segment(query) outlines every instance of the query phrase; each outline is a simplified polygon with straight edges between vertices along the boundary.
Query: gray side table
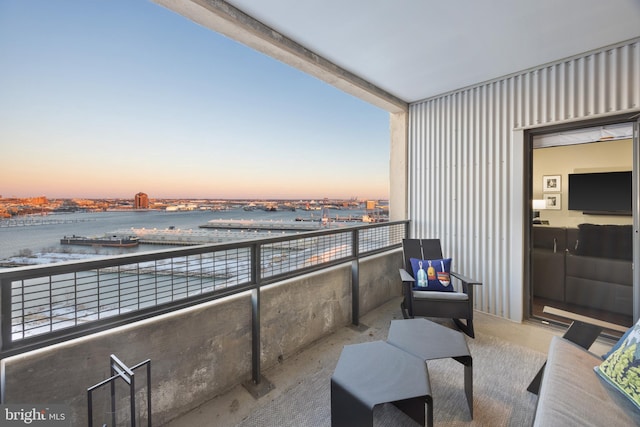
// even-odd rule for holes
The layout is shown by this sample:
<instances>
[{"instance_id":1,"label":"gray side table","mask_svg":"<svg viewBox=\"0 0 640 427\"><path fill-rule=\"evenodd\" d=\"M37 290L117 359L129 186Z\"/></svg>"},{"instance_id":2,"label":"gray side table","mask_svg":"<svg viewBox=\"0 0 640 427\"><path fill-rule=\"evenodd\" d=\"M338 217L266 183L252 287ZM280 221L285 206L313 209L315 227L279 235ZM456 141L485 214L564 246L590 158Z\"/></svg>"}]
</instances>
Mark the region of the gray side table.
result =
<instances>
[{"instance_id":1,"label":"gray side table","mask_svg":"<svg viewBox=\"0 0 640 427\"><path fill-rule=\"evenodd\" d=\"M444 358L452 358L464 365L464 385L466 397L471 416L473 420L473 376L472 359L464 335L460 332L456 331L423 318L392 320L390 327L387 342L426 361Z\"/></svg>"},{"instance_id":2,"label":"gray side table","mask_svg":"<svg viewBox=\"0 0 640 427\"><path fill-rule=\"evenodd\" d=\"M383 341L365 343L344 346L331 380L331 427L356 427L373 425L373 408L383 403L392 403L421 425L433 427L433 407L427 367L423 360Z\"/></svg>"}]
</instances>

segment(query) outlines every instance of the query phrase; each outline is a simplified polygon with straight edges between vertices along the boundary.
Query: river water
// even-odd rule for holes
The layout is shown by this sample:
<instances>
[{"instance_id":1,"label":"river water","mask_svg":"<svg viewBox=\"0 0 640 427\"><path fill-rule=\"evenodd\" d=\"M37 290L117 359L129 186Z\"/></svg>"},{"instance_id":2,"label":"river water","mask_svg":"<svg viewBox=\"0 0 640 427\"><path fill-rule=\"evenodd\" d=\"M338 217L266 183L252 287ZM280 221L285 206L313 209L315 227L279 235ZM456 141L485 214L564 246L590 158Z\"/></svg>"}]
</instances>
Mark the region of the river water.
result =
<instances>
[{"instance_id":1,"label":"river water","mask_svg":"<svg viewBox=\"0 0 640 427\"><path fill-rule=\"evenodd\" d=\"M183 230L203 230L198 227L212 220L292 221L298 218L310 219L315 218L320 219L321 211L289 211L283 210L271 212L261 210L247 211L239 208L220 211L180 211L176 212L158 211L122 211L52 214L40 217L31 217L27 222L35 225L8 226L7 222L0 221L0 260L26 253L37 254L43 252L68 252L84 254L109 255L122 254L162 249L167 249L153 245L142 245L132 248L114 248L61 245L59 240L66 235L97 236L141 228L164 230L170 227ZM361 216L366 212L362 210L330 210L329 216Z\"/></svg>"}]
</instances>

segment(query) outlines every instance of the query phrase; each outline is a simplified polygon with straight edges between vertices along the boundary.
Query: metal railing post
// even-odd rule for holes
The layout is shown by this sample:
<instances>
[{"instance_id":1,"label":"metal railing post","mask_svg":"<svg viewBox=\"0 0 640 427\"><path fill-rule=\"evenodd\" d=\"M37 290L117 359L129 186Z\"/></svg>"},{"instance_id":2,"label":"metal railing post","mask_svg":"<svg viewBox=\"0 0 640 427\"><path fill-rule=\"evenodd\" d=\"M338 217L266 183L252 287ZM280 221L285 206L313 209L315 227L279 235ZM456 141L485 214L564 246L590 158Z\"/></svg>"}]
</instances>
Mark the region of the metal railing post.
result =
<instances>
[{"instance_id":1,"label":"metal railing post","mask_svg":"<svg viewBox=\"0 0 640 427\"><path fill-rule=\"evenodd\" d=\"M352 261L351 276L352 300L352 325L359 326L359 231L354 229L352 236L352 253L354 257Z\"/></svg>"},{"instance_id":2,"label":"metal railing post","mask_svg":"<svg viewBox=\"0 0 640 427\"><path fill-rule=\"evenodd\" d=\"M252 340L251 344L252 350L252 379L242 384L253 397L257 399L266 394L274 388L272 383L261 375L261 330L260 312L261 308L260 297L260 289L262 280L261 261L261 253L262 243L257 242L251 245L251 281L253 288L251 292L252 318Z\"/></svg>"},{"instance_id":3,"label":"metal railing post","mask_svg":"<svg viewBox=\"0 0 640 427\"><path fill-rule=\"evenodd\" d=\"M5 335L5 330L7 322L6 315L7 311L4 305L7 298L5 294L4 285L4 280L0 280L0 323L2 326L0 332L0 353L4 349ZM0 402L2 402L1 398Z\"/></svg>"},{"instance_id":4,"label":"metal railing post","mask_svg":"<svg viewBox=\"0 0 640 427\"><path fill-rule=\"evenodd\" d=\"M10 345L11 341L12 326L11 315L11 299L12 301L11 292L11 280L0 280L0 320L1 324L0 337L0 352ZM0 395L0 403L2 400Z\"/></svg>"},{"instance_id":5,"label":"metal railing post","mask_svg":"<svg viewBox=\"0 0 640 427\"><path fill-rule=\"evenodd\" d=\"M252 379L255 384L259 384L261 375L260 358L260 351L261 347L260 336L260 267L261 248L258 242L251 249L252 254L251 267L251 280L254 285L251 295L252 313Z\"/></svg>"},{"instance_id":6,"label":"metal railing post","mask_svg":"<svg viewBox=\"0 0 640 427\"><path fill-rule=\"evenodd\" d=\"M11 337L11 286L9 280L0 280L0 353L4 350L6 345L10 343ZM0 387L0 403L4 403L4 387Z\"/></svg>"}]
</instances>

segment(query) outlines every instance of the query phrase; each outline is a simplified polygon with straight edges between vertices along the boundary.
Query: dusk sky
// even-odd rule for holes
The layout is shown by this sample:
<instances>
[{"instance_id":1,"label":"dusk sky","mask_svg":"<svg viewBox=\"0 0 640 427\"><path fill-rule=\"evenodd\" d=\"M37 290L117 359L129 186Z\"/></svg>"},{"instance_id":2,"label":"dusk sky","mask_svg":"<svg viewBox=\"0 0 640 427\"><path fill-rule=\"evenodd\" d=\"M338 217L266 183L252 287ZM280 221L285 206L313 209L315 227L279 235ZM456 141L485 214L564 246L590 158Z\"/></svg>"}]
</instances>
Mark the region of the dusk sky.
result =
<instances>
[{"instance_id":1,"label":"dusk sky","mask_svg":"<svg viewBox=\"0 0 640 427\"><path fill-rule=\"evenodd\" d=\"M43 195L48 197L129 198L141 190L153 198L349 198L387 198L389 189L389 117L388 113L305 74L201 26L148 0L0 0L0 194L4 197L27 197Z\"/></svg>"}]
</instances>

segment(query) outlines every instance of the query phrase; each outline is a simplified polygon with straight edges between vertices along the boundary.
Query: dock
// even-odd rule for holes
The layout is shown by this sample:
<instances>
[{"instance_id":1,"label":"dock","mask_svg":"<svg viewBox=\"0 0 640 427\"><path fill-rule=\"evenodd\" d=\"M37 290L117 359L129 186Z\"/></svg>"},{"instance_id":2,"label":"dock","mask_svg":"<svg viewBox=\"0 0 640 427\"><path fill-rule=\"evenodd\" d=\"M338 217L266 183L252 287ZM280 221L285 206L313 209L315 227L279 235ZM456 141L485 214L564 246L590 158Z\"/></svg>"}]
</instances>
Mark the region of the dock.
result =
<instances>
[{"instance_id":1,"label":"dock","mask_svg":"<svg viewBox=\"0 0 640 427\"><path fill-rule=\"evenodd\" d=\"M322 222L319 218L314 220L277 221L265 221L243 220L232 221L224 220L212 220L205 224L198 227L205 229L232 230L257 231L275 231L290 232L313 231L334 227L343 227L349 224L331 220Z\"/></svg>"},{"instance_id":2,"label":"dock","mask_svg":"<svg viewBox=\"0 0 640 427\"><path fill-rule=\"evenodd\" d=\"M330 221L326 222L314 221L265 221L243 220L212 220L207 223L199 226L198 229L178 229L174 228L158 229L133 228L126 231L137 236L140 244L163 245L175 245L180 246L216 243L224 243L232 241L241 241L266 238L297 233L350 226L354 224Z\"/></svg>"},{"instance_id":3,"label":"dock","mask_svg":"<svg viewBox=\"0 0 640 427\"><path fill-rule=\"evenodd\" d=\"M36 216L23 216L19 217L6 219L0 219L0 228L19 227L41 226L46 225L51 225L68 224L95 221L95 218L76 218L72 219L64 218L55 218Z\"/></svg>"},{"instance_id":4,"label":"dock","mask_svg":"<svg viewBox=\"0 0 640 427\"><path fill-rule=\"evenodd\" d=\"M214 228L206 227L203 229L187 229L183 230L179 229L132 229L128 231L134 233L138 238L140 244L182 246L218 243L227 243L233 241L242 241L266 238L300 232L309 231L300 229L292 230L282 230L274 228L270 229L254 229Z\"/></svg>"}]
</instances>

